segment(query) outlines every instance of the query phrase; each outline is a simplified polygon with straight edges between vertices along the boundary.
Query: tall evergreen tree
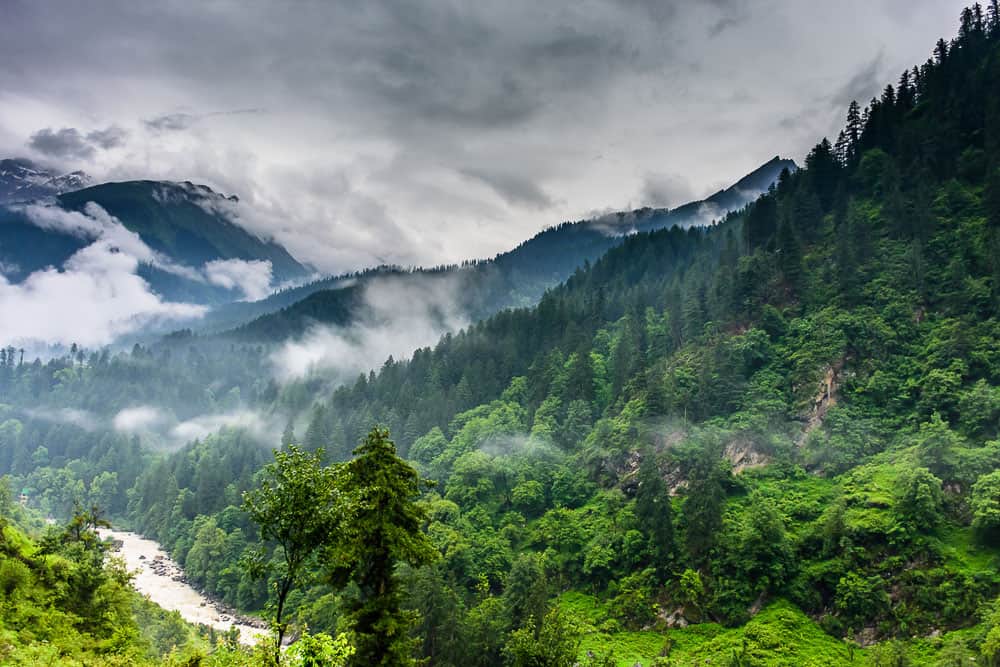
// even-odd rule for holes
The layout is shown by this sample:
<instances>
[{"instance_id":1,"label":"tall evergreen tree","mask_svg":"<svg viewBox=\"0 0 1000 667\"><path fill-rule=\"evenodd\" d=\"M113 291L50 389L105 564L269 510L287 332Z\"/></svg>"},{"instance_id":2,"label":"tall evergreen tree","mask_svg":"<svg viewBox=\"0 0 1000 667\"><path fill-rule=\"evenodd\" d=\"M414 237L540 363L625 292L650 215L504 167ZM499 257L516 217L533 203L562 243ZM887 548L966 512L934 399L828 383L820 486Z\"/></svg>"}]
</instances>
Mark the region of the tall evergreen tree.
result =
<instances>
[{"instance_id":1,"label":"tall evergreen tree","mask_svg":"<svg viewBox=\"0 0 1000 667\"><path fill-rule=\"evenodd\" d=\"M846 148L845 163L853 163L857 155L863 127L860 106L856 100L852 100L848 108L845 132L847 141Z\"/></svg>"},{"instance_id":2,"label":"tall evergreen tree","mask_svg":"<svg viewBox=\"0 0 1000 667\"><path fill-rule=\"evenodd\" d=\"M662 578L666 576L674 549L673 513L669 491L656 462L653 452L647 452L643 457L638 473L638 487L636 491L635 515L640 527L648 539L651 564Z\"/></svg>"},{"instance_id":3,"label":"tall evergreen tree","mask_svg":"<svg viewBox=\"0 0 1000 667\"><path fill-rule=\"evenodd\" d=\"M394 667L412 665L413 642L408 633L414 618L402 608L401 584L395 568L404 563L414 567L431 563L438 554L422 529L426 518L425 512L417 502L424 483L414 468L399 457L387 430L376 426L354 452L355 458L345 465L338 484L342 494L351 499L350 512L345 518L345 529L338 542L327 550L324 556L331 582L342 587L350 581L357 586L357 595L348 595L344 610L357 649L348 664L358 667Z\"/></svg>"}]
</instances>

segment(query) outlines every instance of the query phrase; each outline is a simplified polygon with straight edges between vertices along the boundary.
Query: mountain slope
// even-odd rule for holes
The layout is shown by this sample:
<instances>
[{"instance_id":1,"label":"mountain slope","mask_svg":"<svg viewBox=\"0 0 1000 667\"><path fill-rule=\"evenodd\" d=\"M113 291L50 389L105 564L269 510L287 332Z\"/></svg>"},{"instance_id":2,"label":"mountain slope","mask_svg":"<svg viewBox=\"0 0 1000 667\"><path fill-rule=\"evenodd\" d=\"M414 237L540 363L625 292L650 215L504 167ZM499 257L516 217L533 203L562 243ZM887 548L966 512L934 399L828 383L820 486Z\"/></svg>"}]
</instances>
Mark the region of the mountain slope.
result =
<instances>
[{"instance_id":1,"label":"mountain slope","mask_svg":"<svg viewBox=\"0 0 1000 667\"><path fill-rule=\"evenodd\" d=\"M69 210L82 210L88 202L94 202L135 232L151 247L185 264L196 266L215 259L270 260L276 280L281 281L304 277L308 272L284 248L272 241L259 238L232 221L231 205L236 202L235 198L227 198L202 185L156 181L132 181L117 183L107 183L61 195L57 199L60 205Z\"/></svg>"},{"instance_id":2,"label":"mountain slope","mask_svg":"<svg viewBox=\"0 0 1000 667\"><path fill-rule=\"evenodd\" d=\"M489 260L469 262L457 266L407 272L396 267L382 267L346 276L334 277L275 294L261 302L225 306L206 317L207 330L220 331L242 320L246 323L236 329L235 336L245 340L274 341L301 333L312 323L341 325L352 321L351 309L364 305L359 296L367 284L387 278L407 278L420 290L458 281L461 287L455 290L459 302L456 306L471 320L478 320L504 308L535 304L545 291L566 279L578 268L597 259L609 249L621 243L628 234L676 226L681 228L708 224L746 205L776 182L783 170L794 172L797 168L793 161L775 157L729 187L703 200L689 203L672 210L647 208L607 215L594 219L562 224L545 230L514 248Z\"/></svg>"},{"instance_id":3,"label":"mountain slope","mask_svg":"<svg viewBox=\"0 0 1000 667\"><path fill-rule=\"evenodd\" d=\"M147 263L140 266L139 272L157 293L170 300L214 303L234 300L240 297L239 285L220 284L205 275L205 263L229 260L270 264L270 278L275 284L302 279L309 272L277 243L259 238L233 222L235 200L224 197L206 187L185 183L148 181L102 184L58 195L52 203L49 218L56 217L61 210L90 216L88 205L95 204L112 216L128 230L137 234L143 243L180 269L169 270ZM71 255L95 240L95 233L35 220L39 211L18 204L0 208L0 266L7 278L16 282L41 269L61 266Z\"/></svg>"},{"instance_id":4,"label":"mountain slope","mask_svg":"<svg viewBox=\"0 0 1000 667\"><path fill-rule=\"evenodd\" d=\"M439 484L425 497L441 561L413 577L410 601L423 618L424 652L440 664L459 664L472 653L485 665L503 665L501 645L481 639L531 625L547 606L524 591L594 591L583 602L565 594L551 604L584 614L592 648L620 647L626 665L669 653L672 661L730 658L733 664L872 664L996 663L998 651L1000 530L1000 255L1000 16L987 38L973 23L933 61L870 104L861 130L837 150L825 139L810 152L804 170L788 176L746 210L715 227L635 234L543 297L537 307L504 312L340 389L314 408L301 441L343 459L372 424L390 425L402 450ZM177 544L162 479L180 479L195 461L210 470L219 451L239 451L219 440L194 444L139 482L148 530ZM216 492L190 501L219 519L228 511ZM301 609L312 627L336 620L320 603ZM448 647L437 629L464 628ZM189 501L193 482L175 496Z\"/></svg>"},{"instance_id":5,"label":"mountain slope","mask_svg":"<svg viewBox=\"0 0 1000 667\"><path fill-rule=\"evenodd\" d=\"M87 187L93 183L91 177L81 171L77 171L60 175L50 171L26 159L20 158L0 159L0 204L28 201L52 196Z\"/></svg>"},{"instance_id":6,"label":"mountain slope","mask_svg":"<svg viewBox=\"0 0 1000 667\"><path fill-rule=\"evenodd\" d=\"M1000 657L1000 15L987 30L967 12L959 39L868 106L864 125L838 148L823 140L810 152L804 168L719 225L630 235L531 307L502 312L316 400L320 380L268 388L261 347L212 341L185 355L165 346L94 358L85 365L70 356L43 364L0 363L0 401L35 406L47 400L96 409L118 388L117 400L200 400L233 410L233 401L288 419L282 439L346 459L359 438L377 423L391 427L401 451L439 483L425 495L427 530L441 557L431 565L406 571L406 601L420 653L435 664L501 667L535 635L549 608L559 608L586 637L581 664L648 664L659 657L683 665L995 664ZM254 487L261 449L248 446L249 433L228 428L144 467L112 507L177 554L195 585L248 609L267 603L267 592L242 579L241 552L255 553L240 494ZM0 466L52 508L122 457L92 449L111 443L79 432L68 450L67 432L28 423L13 413L0 427ZM312 629L337 628L336 591L319 582L297 597L288 612ZM295 408L308 408L308 423L294 423ZM562 636L545 621L538 636ZM221 367L244 379L219 380Z\"/></svg>"}]
</instances>

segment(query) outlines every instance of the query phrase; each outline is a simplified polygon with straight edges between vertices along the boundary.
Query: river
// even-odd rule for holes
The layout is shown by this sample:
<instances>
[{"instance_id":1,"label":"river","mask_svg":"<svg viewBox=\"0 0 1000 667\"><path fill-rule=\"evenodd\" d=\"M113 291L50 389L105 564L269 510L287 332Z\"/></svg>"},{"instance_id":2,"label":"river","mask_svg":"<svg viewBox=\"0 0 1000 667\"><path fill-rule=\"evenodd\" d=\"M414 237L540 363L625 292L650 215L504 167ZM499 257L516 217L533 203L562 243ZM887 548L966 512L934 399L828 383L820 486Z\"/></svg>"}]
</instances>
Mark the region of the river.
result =
<instances>
[{"instance_id":1,"label":"river","mask_svg":"<svg viewBox=\"0 0 1000 667\"><path fill-rule=\"evenodd\" d=\"M129 571L135 572L132 582L134 588L160 606L170 611L177 611L189 623L206 625L222 631L227 631L234 626L239 629L241 643L254 644L257 635L267 631L264 627L256 627L239 618L237 614L213 601L182 580L182 570L160 547L158 543L134 533L107 529L102 529L98 532L102 538L109 538L122 544L117 554L123 558Z\"/></svg>"}]
</instances>

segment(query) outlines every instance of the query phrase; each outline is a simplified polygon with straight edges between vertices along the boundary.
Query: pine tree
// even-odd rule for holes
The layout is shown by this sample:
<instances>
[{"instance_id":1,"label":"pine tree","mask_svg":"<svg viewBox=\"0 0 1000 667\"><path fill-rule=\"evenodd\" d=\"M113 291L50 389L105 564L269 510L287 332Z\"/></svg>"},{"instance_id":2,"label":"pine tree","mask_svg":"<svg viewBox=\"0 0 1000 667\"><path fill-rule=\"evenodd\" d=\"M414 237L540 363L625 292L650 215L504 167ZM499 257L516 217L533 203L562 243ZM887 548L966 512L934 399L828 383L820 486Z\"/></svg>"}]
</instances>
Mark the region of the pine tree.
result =
<instances>
[{"instance_id":1,"label":"pine tree","mask_svg":"<svg viewBox=\"0 0 1000 667\"><path fill-rule=\"evenodd\" d=\"M936 44L934 50L934 62L938 65L943 64L947 59L949 52L948 43L942 38Z\"/></svg>"},{"instance_id":2,"label":"pine tree","mask_svg":"<svg viewBox=\"0 0 1000 667\"><path fill-rule=\"evenodd\" d=\"M777 237L777 249L779 253L779 262L783 276L788 286L794 290L798 288L802 274L802 253L800 243L789 220L785 219L779 225Z\"/></svg>"},{"instance_id":3,"label":"pine tree","mask_svg":"<svg viewBox=\"0 0 1000 667\"><path fill-rule=\"evenodd\" d=\"M369 666L395 667L413 664L409 628L413 620L412 615L403 610L401 585L395 567L402 562L414 567L432 562L438 554L422 528L426 518L425 511L417 502L424 482L413 467L399 457L386 429L375 427L354 452L355 458L344 465L339 487L350 502L342 537L324 555L330 581L341 587L352 581L357 587L357 595L349 596L345 604L346 617L355 641L356 652L348 664L358 667Z\"/></svg>"},{"instance_id":4,"label":"pine tree","mask_svg":"<svg viewBox=\"0 0 1000 667\"><path fill-rule=\"evenodd\" d=\"M688 553L693 563L700 567L706 564L722 528L722 513L725 496L722 481L719 458L715 447L706 446L698 455L688 475L688 485L686 495L681 511L681 522L684 528L684 538Z\"/></svg>"},{"instance_id":5,"label":"pine tree","mask_svg":"<svg viewBox=\"0 0 1000 667\"><path fill-rule=\"evenodd\" d=\"M648 539L651 564L662 578L666 576L674 548L673 514L669 490L659 470L652 452L647 452L643 456L638 473L638 487L636 493L635 515L640 528Z\"/></svg>"},{"instance_id":6,"label":"pine tree","mask_svg":"<svg viewBox=\"0 0 1000 667\"><path fill-rule=\"evenodd\" d=\"M847 166L849 151L849 142L846 134L844 130L840 130L835 146L835 154L838 162L843 165Z\"/></svg>"},{"instance_id":7,"label":"pine tree","mask_svg":"<svg viewBox=\"0 0 1000 667\"><path fill-rule=\"evenodd\" d=\"M904 70L902 73L898 82L897 97L897 101L900 111L904 113L912 109L915 103L915 91L911 79L911 74L910 70Z\"/></svg>"},{"instance_id":8,"label":"pine tree","mask_svg":"<svg viewBox=\"0 0 1000 667\"><path fill-rule=\"evenodd\" d=\"M283 431L281 438L281 443L283 447L287 447L290 445L295 443L296 437L294 431L293 419L289 418Z\"/></svg>"},{"instance_id":9,"label":"pine tree","mask_svg":"<svg viewBox=\"0 0 1000 667\"><path fill-rule=\"evenodd\" d=\"M860 106L856 100L852 100L848 108L845 131L847 142L844 163L853 163L857 155L863 127Z\"/></svg>"}]
</instances>

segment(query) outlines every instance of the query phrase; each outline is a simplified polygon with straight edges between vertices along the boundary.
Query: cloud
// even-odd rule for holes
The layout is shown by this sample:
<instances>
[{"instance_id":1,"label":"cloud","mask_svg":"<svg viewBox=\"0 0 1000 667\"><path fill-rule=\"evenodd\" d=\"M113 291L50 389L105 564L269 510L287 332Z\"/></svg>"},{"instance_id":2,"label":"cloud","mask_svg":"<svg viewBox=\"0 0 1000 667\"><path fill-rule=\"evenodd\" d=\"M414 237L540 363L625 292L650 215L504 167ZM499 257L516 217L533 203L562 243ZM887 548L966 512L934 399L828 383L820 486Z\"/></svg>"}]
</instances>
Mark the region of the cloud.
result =
<instances>
[{"instance_id":1,"label":"cloud","mask_svg":"<svg viewBox=\"0 0 1000 667\"><path fill-rule=\"evenodd\" d=\"M128 137L128 131L114 124L104 129L93 130L85 135L75 128L67 127L57 130L50 128L41 129L32 134L27 144L30 148L47 157L60 160L91 160L96 154L98 149L107 150L122 146Z\"/></svg>"},{"instance_id":2,"label":"cloud","mask_svg":"<svg viewBox=\"0 0 1000 667\"><path fill-rule=\"evenodd\" d=\"M446 332L458 330L468 323L459 304L463 277L436 275L414 280L415 276L378 278L366 286L362 294L363 306L356 321L349 326L314 326L298 339L287 342L271 355L271 363L277 378L282 381L288 381L320 373L336 382L341 382L380 365L390 356L399 359L406 357L416 349L436 343Z\"/></svg>"},{"instance_id":3,"label":"cloud","mask_svg":"<svg viewBox=\"0 0 1000 667\"><path fill-rule=\"evenodd\" d=\"M509 203L543 209L551 206L553 202L543 189L531 180L519 174L501 170L476 168L472 167L459 170L462 174L487 186Z\"/></svg>"},{"instance_id":4,"label":"cloud","mask_svg":"<svg viewBox=\"0 0 1000 667\"><path fill-rule=\"evenodd\" d=\"M726 212L723 208L712 202L704 201L698 208L696 218L686 226L708 225L723 218Z\"/></svg>"},{"instance_id":5,"label":"cloud","mask_svg":"<svg viewBox=\"0 0 1000 667\"><path fill-rule=\"evenodd\" d=\"M565 459L565 453L546 438L523 434L489 434L476 444L477 449L489 455L496 457L501 456L506 457L515 455L546 460L560 460Z\"/></svg>"},{"instance_id":6,"label":"cloud","mask_svg":"<svg viewBox=\"0 0 1000 667\"><path fill-rule=\"evenodd\" d=\"M75 342L87 346L105 345L122 335L136 331L147 325L168 320L181 320L199 317L206 311L201 306L163 301L137 273L141 261L182 275L192 272L162 258L98 206L89 203L84 213L64 211L56 207L33 205L23 209L30 221L42 227L57 229L93 241L70 256L61 268L52 267L32 273L17 285L0 275L0 321L5 322L0 332L0 344L44 343L55 344Z\"/></svg>"},{"instance_id":7,"label":"cloud","mask_svg":"<svg viewBox=\"0 0 1000 667\"><path fill-rule=\"evenodd\" d=\"M145 127L156 132L174 132L187 130L202 120L218 116L231 116L235 115L263 113L263 109L232 109L234 110L217 111L199 114L176 112L159 115L143 121Z\"/></svg>"},{"instance_id":8,"label":"cloud","mask_svg":"<svg viewBox=\"0 0 1000 667\"><path fill-rule=\"evenodd\" d=\"M187 129L194 124L196 117L190 114L184 113L172 113L163 115L144 121L147 127L155 131L178 131Z\"/></svg>"},{"instance_id":9,"label":"cloud","mask_svg":"<svg viewBox=\"0 0 1000 667\"><path fill-rule=\"evenodd\" d=\"M902 14L897 1L825 3L651 0L456 3L445 0L300 3L292 13L279 3L214 3L208 12L187 3L137 3L109 0L97 9L71 2L54 16L42 3L11 2L0 31L0 109L0 154L16 152L38 128L79 128L59 153L86 154L77 137L95 149L86 170L100 179L150 178L202 182L239 196L242 222L327 273L355 269L380 261L431 264L493 255L561 220L580 219L584 212L622 204L642 191L648 174L682 174L696 193L737 178L778 152L800 161L817 140L841 124L848 97L868 98L905 67L925 60L938 36L952 32L964 0L913 0ZM113 150L103 150L84 122L122 128L130 134ZM737 90L753 90L751 99L733 99Z\"/></svg>"},{"instance_id":10,"label":"cloud","mask_svg":"<svg viewBox=\"0 0 1000 667\"><path fill-rule=\"evenodd\" d=\"M243 292L245 301L255 301L263 298L271 293L272 269L271 262L266 260L254 260L228 259L208 261L204 266L204 271L209 282L227 289L238 289Z\"/></svg>"},{"instance_id":11,"label":"cloud","mask_svg":"<svg viewBox=\"0 0 1000 667\"><path fill-rule=\"evenodd\" d=\"M204 415L177 423L168 430L167 435L173 445L178 446L196 439L202 439L224 428L236 428L243 429L255 438L263 442L277 443L282 428L272 419L268 419L253 411L244 409L230 412Z\"/></svg>"},{"instance_id":12,"label":"cloud","mask_svg":"<svg viewBox=\"0 0 1000 667\"><path fill-rule=\"evenodd\" d=\"M87 431L94 431L99 427L100 421L97 416L86 410L71 408L63 408L53 409L48 408L44 409L25 409L25 413L34 418L52 422L68 424L72 425Z\"/></svg>"},{"instance_id":13,"label":"cloud","mask_svg":"<svg viewBox=\"0 0 1000 667\"><path fill-rule=\"evenodd\" d=\"M140 435L148 445L176 448L197 439L202 439L224 428L235 428L243 430L256 440L265 443L277 443L283 426L277 418L266 416L244 407L222 412L205 413L180 421L168 411L152 405L140 405L123 409L114 416L110 423L115 430L124 433ZM95 419L91 419L94 425L100 423Z\"/></svg>"},{"instance_id":14,"label":"cloud","mask_svg":"<svg viewBox=\"0 0 1000 667\"><path fill-rule=\"evenodd\" d=\"M107 150L124 145L129 133L124 129L120 127L112 125L103 130L95 130L90 132L86 135L86 139L92 144L102 149Z\"/></svg>"},{"instance_id":15,"label":"cloud","mask_svg":"<svg viewBox=\"0 0 1000 667\"><path fill-rule=\"evenodd\" d=\"M873 97L877 97L887 83L895 83L886 80L886 67L884 51L880 50L871 59L866 61L858 70L853 73L849 80L832 95L831 99L835 106L842 109L846 113L847 105L852 101L858 101L863 107Z\"/></svg>"},{"instance_id":16,"label":"cloud","mask_svg":"<svg viewBox=\"0 0 1000 667\"><path fill-rule=\"evenodd\" d=\"M718 36L726 30L733 29L750 20L752 16L748 4L745 0L712 0L712 3L721 11L721 17L710 26L708 32L709 36L713 38Z\"/></svg>"},{"instance_id":17,"label":"cloud","mask_svg":"<svg viewBox=\"0 0 1000 667\"><path fill-rule=\"evenodd\" d=\"M33 133L28 143L31 148L49 157L58 158L91 159L95 153L94 147L74 128L64 128L54 132L51 128L46 128Z\"/></svg>"},{"instance_id":18,"label":"cloud","mask_svg":"<svg viewBox=\"0 0 1000 667\"><path fill-rule=\"evenodd\" d=\"M672 207L697 199L692 187L681 174L647 173L644 179L640 196L643 205L658 207Z\"/></svg>"},{"instance_id":19,"label":"cloud","mask_svg":"<svg viewBox=\"0 0 1000 667\"><path fill-rule=\"evenodd\" d=\"M139 262L190 280L203 282L204 278L198 271L175 262L166 256L149 248L138 234L126 228L123 224L94 202L87 202L83 212L65 210L52 204L32 204L15 207L24 212L29 222L41 228L68 234L86 240L104 240L114 252L121 252Z\"/></svg>"},{"instance_id":20,"label":"cloud","mask_svg":"<svg viewBox=\"0 0 1000 667\"><path fill-rule=\"evenodd\" d=\"M151 430L165 423L169 418L160 410L152 406L145 405L123 409L116 414L112 421L114 429L121 432L130 433L137 433Z\"/></svg>"}]
</instances>

